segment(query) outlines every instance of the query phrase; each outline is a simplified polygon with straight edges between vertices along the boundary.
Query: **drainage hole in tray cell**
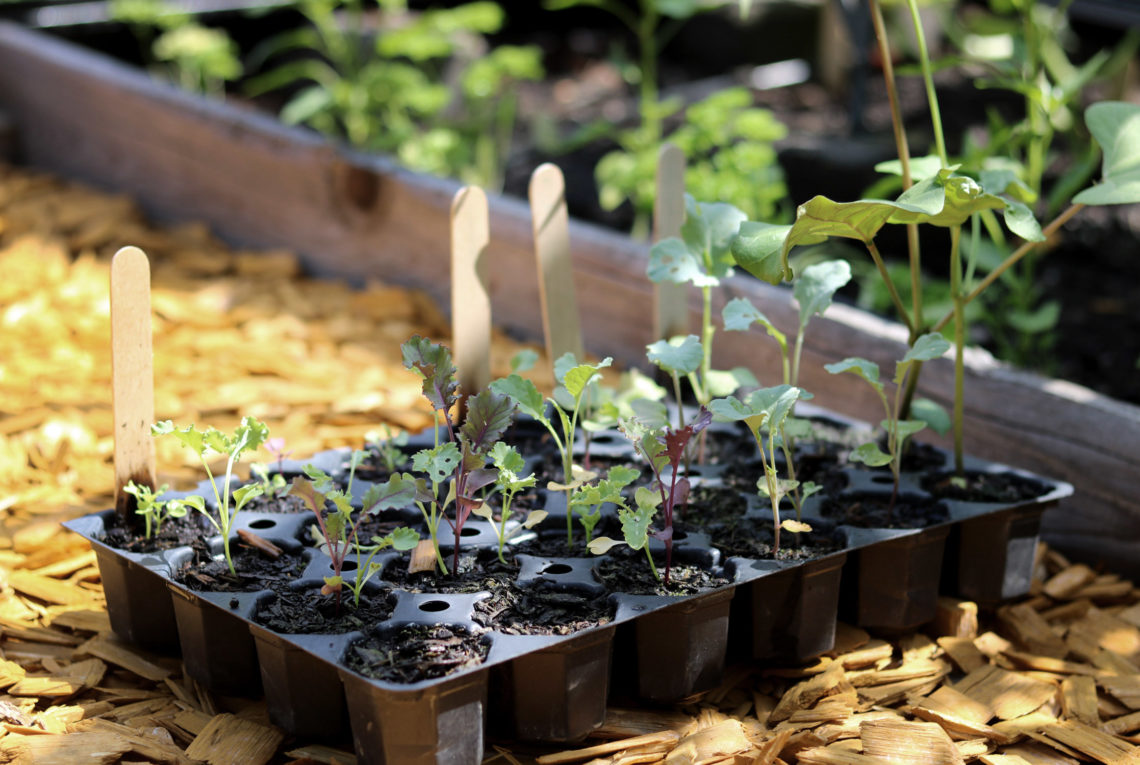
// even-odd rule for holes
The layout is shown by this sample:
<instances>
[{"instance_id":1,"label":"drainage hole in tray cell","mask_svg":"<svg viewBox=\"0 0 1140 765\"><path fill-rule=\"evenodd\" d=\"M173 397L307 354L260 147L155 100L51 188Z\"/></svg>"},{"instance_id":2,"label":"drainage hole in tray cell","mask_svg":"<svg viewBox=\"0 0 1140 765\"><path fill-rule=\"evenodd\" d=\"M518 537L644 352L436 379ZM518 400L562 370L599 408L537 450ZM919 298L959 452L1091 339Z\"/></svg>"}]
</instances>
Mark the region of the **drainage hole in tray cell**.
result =
<instances>
[{"instance_id":1,"label":"drainage hole in tray cell","mask_svg":"<svg viewBox=\"0 0 1140 765\"><path fill-rule=\"evenodd\" d=\"M480 532L478 528L466 527L461 531L461 536L466 537L477 536Z\"/></svg>"},{"instance_id":2,"label":"drainage hole in tray cell","mask_svg":"<svg viewBox=\"0 0 1140 765\"><path fill-rule=\"evenodd\" d=\"M344 560L341 567L342 572L351 571L355 570L357 567L357 562L349 560ZM331 565L330 568L331 571Z\"/></svg>"},{"instance_id":3,"label":"drainage hole in tray cell","mask_svg":"<svg viewBox=\"0 0 1140 765\"><path fill-rule=\"evenodd\" d=\"M550 565L543 569L542 574L547 575L562 575L570 573L573 571L573 567L564 563L556 563Z\"/></svg>"},{"instance_id":4,"label":"drainage hole in tray cell","mask_svg":"<svg viewBox=\"0 0 1140 765\"><path fill-rule=\"evenodd\" d=\"M672 537L673 541L680 541L686 539L688 535L684 530L674 529Z\"/></svg>"},{"instance_id":5,"label":"drainage hole in tray cell","mask_svg":"<svg viewBox=\"0 0 1140 765\"><path fill-rule=\"evenodd\" d=\"M272 519L258 519L253 521L249 524L250 528L257 529L263 529L272 528L277 525L277 521Z\"/></svg>"},{"instance_id":6,"label":"drainage hole in tray cell","mask_svg":"<svg viewBox=\"0 0 1140 765\"><path fill-rule=\"evenodd\" d=\"M894 480L892 476L888 475L875 475L870 478L873 483L884 484L893 484Z\"/></svg>"},{"instance_id":7,"label":"drainage hole in tray cell","mask_svg":"<svg viewBox=\"0 0 1140 765\"><path fill-rule=\"evenodd\" d=\"M419 604L419 610L426 612L439 612L447 610L450 605L447 601L432 600Z\"/></svg>"}]
</instances>

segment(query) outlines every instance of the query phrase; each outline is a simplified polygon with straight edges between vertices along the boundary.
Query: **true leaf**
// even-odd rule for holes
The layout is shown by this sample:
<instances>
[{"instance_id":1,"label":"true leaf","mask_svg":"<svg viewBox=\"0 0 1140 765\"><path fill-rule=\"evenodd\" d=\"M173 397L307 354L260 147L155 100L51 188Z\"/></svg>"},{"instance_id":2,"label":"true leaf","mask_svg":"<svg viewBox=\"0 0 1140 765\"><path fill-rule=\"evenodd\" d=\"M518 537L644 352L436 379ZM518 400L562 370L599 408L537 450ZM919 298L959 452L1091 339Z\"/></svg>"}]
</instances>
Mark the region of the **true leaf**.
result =
<instances>
[{"instance_id":1,"label":"true leaf","mask_svg":"<svg viewBox=\"0 0 1140 765\"><path fill-rule=\"evenodd\" d=\"M408 474L395 474L382 484L373 484L364 495L362 502L363 512L374 513L381 510L402 508L410 505L416 500L417 486L414 478Z\"/></svg>"},{"instance_id":2,"label":"true leaf","mask_svg":"<svg viewBox=\"0 0 1140 765\"><path fill-rule=\"evenodd\" d=\"M737 367L730 370L709 370L705 380L710 396L729 396L742 387L754 387L759 384L752 372L744 367Z\"/></svg>"},{"instance_id":3,"label":"true leaf","mask_svg":"<svg viewBox=\"0 0 1140 765\"><path fill-rule=\"evenodd\" d=\"M926 422L916 419L898 420L898 440L900 448L905 439L921 431L926 428ZM882 425L886 428L887 424L885 420Z\"/></svg>"},{"instance_id":4,"label":"true leaf","mask_svg":"<svg viewBox=\"0 0 1140 765\"><path fill-rule=\"evenodd\" d=\"M679 336L666 340L660 340L647 346L647 354L648 360L667 372L682 375L694 373L699 369L703 359L703 351L701 343L698 337L692 334L685 336Z\"/></svg>"},{"instance_id":5,"label":"true leaf","mask_svg":"<svg viewBox=\"0 0 1140 765\"><path fill-rule=\"evenodd\" d=\"M499 379L492 382L489 387L494 392L509 396L517 405L521 412L540 421L546 421L544 398L533 382L516 374L512 374L506 378Z\"/></svg>"},{"instance_id":6,"label":"true leaf","mask_svg":"<svg viewBox=\"0 0 1140 765\"><path fill-rule=\"evenodd\" d=\"M775 285L792 278L791 270L782 256L787 238L792 229L792 225L780 225L761 222L747 221L741 224L737 235L731 243L731 250L735 263L757 278Z\"/></svg>"},{"instance_id":7,"label":"true leaf","mask_svg":"<svg viewBox=\"0 0 1140 765\"><path fill-rule=\"evenodd\" d=\"M836 292L851 280L851 269L849 263L843 260L837 260L814 264L804 269L794 283L793 293L799 306L800 329L805 328L813 315L822 315L830 305Z\"/></svg>"},{"instance_id":8,"label":"true leaf","mask_svg":"<svg viewBox=\"0 0 1140 765\"><path fill-rule=\"evenodd\" d=\"M414 549L417 545L419 541L419 534L416 530L406 527L400 527L393 530L388 536L391 540L392 547L399 551L404 551Z\"/></svg>"},{"instance_id":9,"label":"true leaf","mask_svg":"<svg viewBox=\"0 0 1140 765\"><path fill-rule=\"evenodd\" d=\"M747 215L732 205L725 203L698 202L690 195L685 195L686 214L681 230L682 239L692 252L699 254L705 276L714 279L714 284L731 273L733 262L731 245L741 226L747 219Z\"/></svg>"},{"instance_id":10,"label":"true leaf","mask_svg":"<svg viewBox=\"0 0 1140 765\"><path fill-rule=\"evenodd\" d=\"M599 370L608 367L612 364L612 358L607 357L596 365L580 364L567 371L564 377L564 384L567 390L575 400L579 400L588 385L600 376Z\"/></svg>"},{"instance_id":11,"label":"true leaf","mask_svg":"<svg viewBox=\"0 0 1140 765\"><path fill-rule=\"evenodd\" d=\"M516 476L525 468L525 460L516 448L501 441L493 446L489 453L489 457L494 465L502 471L506 471Z\"/></svg>"},{"instance_id":12,"label":"true leaf","mask_svg":"<svg viewBox=\"0 0 1140 765\"><path fill-rule=\"evenodd\" d=\"M487 453L501 438L503 434L511 424L517 406L508 395L485 389L467 399L467 413L466 418L460 430L460 435L473 453L482 455Z\"/></svg>"},{"instance_id":13,"label":"true leaf","mask_svg":"<svg viewBox=\"0 0 1140 765\"><path fill-rule=\"evenodd\" d=\"M917 361L929 361L939 358L951 349L951 344L941 333L930 332L919 337L901 360L900 364Z\"/></svg>"},{"instance_id":14,"label":"true leaf","mask_svg":"<svg viewBox=\"0 0 1140 765\"><path fill-rule=\"evenodd\" d=\"M458 383L456 379L456 369L453 364L450 351L444 346L430 341L417 334L401 345L404 366L418 372L423 378L423 392L433 407L439 411L449 410L456 402Z\"/></svg>"},{"instance_id":15,"label":"true leaf","mask_svg":"<svg viewBox=\"0 0 1140 765\"><path fill-rule=\"evenodd\" d=\"M878 365L868 360L856 357L850 357L841 361L825 365L825 370L832 374L839 374L845 372L850 372L863 378L882 394L883 386L879 379L880 371Z\"/></svg>"},{"instance_id":16,"label":"true leaf","mask_svg":"<svg viewBox=\"0 0 1140 765\"><path fill-rule=\"evenodd\" d=\"M951 425L950 416L944 408L932 400L924 398L916 398L911 404L911 414L915 419L923 421L927 426L937 433L945 435L950 429Z\"/></svg>"},{"instance_id":17,"label":"true leaf","mask_svg":"<svg viewBox=\"0 0 1140 765\"><path fill-rule=\"evenodd\" d=\"M1104 102L1091 105L1085 112L1085 120L1090 132L1103 151L1102 182L1081 192L1074 197L1073 202L1089 205L1127 204L1140 202L1140 106L1123 102Z\"/></svg>"},{"instance_id":18,"label":"true leaf","mask_svg":"<svg viewBox=\"0 0 1140 765\"><path fill-rule=\"evenodd\" d=\"M420 472L427 473L431 481L435 484L441 483L449 478L454 472L460 461L460 453L458 447L452 442L445 442L433 448L419 451L413 457L413 468Z\"/></svg>"},{"instance_id":19,"label":"true leaf","mask_svg":"<svg viewBox=\"0 0 1140 765\"><path fill-rule=\"evenodd\" d=\"M865 464L872 467L878 467L886 465L891 462L891 456L885 453L874 443L866 443L861 445L851 452L849 459L853 462L857 462Z\"/></svg>"},{"instance_id":20,"label":"true leaf","mask_svg":"<svg viewBox=\"0 0 1140 765\"><path fill-rule=\"evenodd\" d=\"M698 253L692 251L682 239L671 237L654 244L651 248L647 274L650 280L656 283L666 282L678 284L692 284L698 287L716 286L717 280L707 275L702 266Z\"/></svg>"}]
</instances>

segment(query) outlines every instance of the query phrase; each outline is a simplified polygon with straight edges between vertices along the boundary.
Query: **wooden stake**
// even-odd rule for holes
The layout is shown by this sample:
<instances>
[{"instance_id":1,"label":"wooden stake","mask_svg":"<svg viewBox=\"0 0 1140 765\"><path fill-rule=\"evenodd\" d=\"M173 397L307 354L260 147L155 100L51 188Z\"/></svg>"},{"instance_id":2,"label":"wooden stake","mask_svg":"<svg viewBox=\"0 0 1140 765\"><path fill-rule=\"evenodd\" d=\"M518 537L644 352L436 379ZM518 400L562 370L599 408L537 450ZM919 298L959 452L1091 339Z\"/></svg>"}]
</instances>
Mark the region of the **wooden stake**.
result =
<instances>
[{"instance_id":1,"label":"wooden stake","mask_svg":"<svg viewBox=\"0 0 1140 765\"><path fill-rule=\"evenodd\" d=\"M485 388L491 381L491 306L487 280L486 251L490 241L488 202L482 189L468 185L456 193L451 205L451 294L453 351L461 392L464 398Z\"/></svg>"},{"instance_id":2,"label":"wooden stake","mask_svg":"<svg viewBox=\"0 0 1140 765\"><path fill-rule=\"evenodd\" d=\"M671 237L679 237L685 216L684 183L685 157L680 148L670 143L663 143L658 156L654 213L654 241L658 242ZM654 339L667 339L676 335L688 334L689 318L688 295L688 285L669 282L655 283Z\"/></svg>"},{"instance_id":3,"label":"wooden stake","mask_svg":"<svg viewBox=\"0 0 1140 765\"><path fill-rule=\"evenodd\" d=\"M539 274L539 290L546 347L551 364L567 352L572 352L580 363L584 356L571 263L568 213L565 198L565 188L563 175L557 166L547 163L536 169L531 178L529 192L537 263Z\"/></svg>"},{"instance_id":4,"label":"wooden stake","mask_svg":"<svg viewBox=\"0 0 1140 765\"><path fill-rule=\"evenodd\" d=\"M155 488L155 451L150 429L154 419L153 366L149 263L146 254L136 247L124 247L116 253L111 263L110 294L115 483L116 489L116 512L126 520L133 509L134 498L121 490L132 479L137 484Z\"/></svg>"}]
</instances>

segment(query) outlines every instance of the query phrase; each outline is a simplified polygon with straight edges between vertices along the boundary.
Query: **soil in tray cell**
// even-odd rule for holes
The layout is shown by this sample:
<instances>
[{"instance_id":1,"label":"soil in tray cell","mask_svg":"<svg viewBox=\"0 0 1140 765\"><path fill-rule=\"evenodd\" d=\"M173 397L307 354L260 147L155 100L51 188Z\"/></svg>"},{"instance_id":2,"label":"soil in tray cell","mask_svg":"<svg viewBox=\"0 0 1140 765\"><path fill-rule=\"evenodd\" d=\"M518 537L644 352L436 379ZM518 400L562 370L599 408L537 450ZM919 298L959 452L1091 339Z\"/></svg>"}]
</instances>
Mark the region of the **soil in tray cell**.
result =
<instances>
[{"instance_id":1,"label":"soil in tray cell","mask_svg":"<svg viewBox=\"0 0 1140 765\"><path fill-rule=\"evenodd\" d=\"M1032 500L1051 491L1053 487L1045 483L1008 472L1000 473L968 471L959 479L952 471L925 476L922 480L921 487L938 498L991 503L1013 503Z\"/></svg>"},{"instance_id":2,"label":"soil in tray cell","mask_svg":"<svg viewBox=\"0 0 1140 765\"><path fill-rule=\"evenodd\" d=\"M828 497L821 504L821 516L839 525L846 525L864 528L888 528L905 529L924 528L949 521L949 513L945 506L933 499L908 495L900 495L891 508L890 494L857 494L852 496Z\"/></svg>"},{"instance_id":3,"label":"soil in tray cell","mask_svg":"<svg viewBox=\"0 0 1140 765\"><path fill-rule=\"evenodd\" d=\"M674 548L673 564L670 570L670 580L668 586L664 582L664 561L657 555L654 561L660 580L653 576L644 550L635 551L625 547L618 547L610 550L603 561L596 567L596 574L609 592L639 595L688 596L730 584L728 579L696 566L678 561L677 549Z\"/></svg>"},{"instance_id":4,"label":"soil in tray cell","mask_svg":"<svg viewBox=\"0 0 1140 765\"><path fill-rule=\"evenodd\" d=\"M349 668L365 676L387 682L404 684L443 677L458 671L481 664L486 658L489 648L489 641L462 628L445 625L410 625L403 628L366 639L353 644L347 652L345 663Z\"/></svg>"},{"instance_id":5,"label":"soil in tray cell","mask_svg":"<svg viewBox=\"0 0 1140 765\"><path fill-rule=\"evenodd\" d=\"M475 620L480 624L501 633L519 635L568 635L587 629L609 623L614 616L614 607L608 600L593 594L571 591L542 584L526 588L522 588L512 585L493 591L489 598L479 601L475 606Z\"/></svg>"},{"instance_id":6,"label":"soil in tray cell","mask_svg":"<svg viewBox=\"0 0 1140 765\"><path fill-rule=\"evenodd\" d=\"M274 596L260 602L252 618L257 623L280 634L337 634L366 629L389 618L394 608L394 596L388 592L364 591L358 604L354 603L352 593L346 589L340 593L339 603L336 594L322 594L320 584L298 589L287 588L278 590Z\"/></svg>"},{"instance_id":7,"label":"soil in tray cell","mask_svg":"<svg viewBox=\"0 0 1140 765\"><path fill-rule=\"evenodd\" d=\"M258 512L288 514L311 512L300 497L289 494L282 497L270 497L266 495L261 495L253 498L244 506L244 510L252 512Z\"/></svg>"},{"instance_id":8,"label":"soil in tray cell","mask_svg":"<svg viewBox=\"0 0 1140 765\"><path fill-rule=\"evenodd\" d=\"M190 545L208 535L214 533L213 528L202 514L192 511L180 518L172 518L163 523L158 534L146 539L141 532L144 527L141 518L137 527L129 527L123 524L117 515L111 516L102 541L109 546L132 553L152 553Z\"/></svg>"},{"instance_id":9,"label":"soil in tray cell","mask_svg":"<svg viewBox=\"0 0 1140 765\"><path fill-rule=\"evenodd\" d=\"M276 559L258 550L231 541L231 553L237 573L236 577L230 572L224 559L220 560L211 555L204 541L198 540L193 546L193 556L174 573L174 580L193 590L217 592L252 592L265 589L279 589L298 579L306 567L307 561L300 551L295 552L283 551Z\"/></svg>"}]
</instances>

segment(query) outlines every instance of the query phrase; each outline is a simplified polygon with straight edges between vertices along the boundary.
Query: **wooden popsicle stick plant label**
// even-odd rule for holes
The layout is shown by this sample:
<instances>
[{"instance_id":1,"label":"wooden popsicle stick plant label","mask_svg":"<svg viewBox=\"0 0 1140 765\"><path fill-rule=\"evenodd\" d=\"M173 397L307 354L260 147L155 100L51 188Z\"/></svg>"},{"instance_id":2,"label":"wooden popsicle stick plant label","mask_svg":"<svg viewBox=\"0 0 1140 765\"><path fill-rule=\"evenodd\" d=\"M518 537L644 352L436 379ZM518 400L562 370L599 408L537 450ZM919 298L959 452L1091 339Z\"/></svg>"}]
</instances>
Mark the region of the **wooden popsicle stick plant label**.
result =
<instances>
[{"instance_id":1,"label":"wooden popsicle stick plant label","mask_svg":"<svg viewBox=\"0 0 1140 765\"><path fill-rule=\"evenodd\" d=\"M153 366L149 261L144 252L135 247L124 247L113 256L110 275L110 298L116 511L124 519L133 510L134 498L122 490L129 481L155 488L155 450L150 428L154 420Z\"/></svg>"},{"instance_id":2,"label":"wooden popsicle stick plant label","mask_svg":"<svg viewBox=\"0 0 1140 765\"><path fill-rule=\"evenodd\" d=\"M685 157L680 148L670 143L664 143L659 153L656 180L656 192L654 208L654 241L658 242L671 237L680 237L685 214L684 189ZM662 281L654 284L654 339L667 339L676 335L687 335L689 326L688 285Z\"/></svg>"},{"instance_id":3,"label":"wooden popsicle stick plant label","mask_svg":"<svg viewBox=\"0 0 1140 765\"><path fill-rule=\"evenodd\" d=\"M536 169L530 180L529 193L539 279L539 293L547 353L552 363L565 353L571 352L581 361L584 357L570 255L569 219L565 197L565 187L563 175L557 166L547 163Z\"/></svg>"},{"instance_id":4,"label":"wooden popsicle stick plant label","mask_svg":"<svg viewBox=\"0 0 1140 765\"><path fill-rule=\"evenodd\" d=\"M490 241L488 205L485 193L479 187L467 186L456 193L451 205L451 276L452 348L461 391L465 397L481 390L491 382L491 304L487 281L486 252Z\"/></svg>"}]
</instances>

